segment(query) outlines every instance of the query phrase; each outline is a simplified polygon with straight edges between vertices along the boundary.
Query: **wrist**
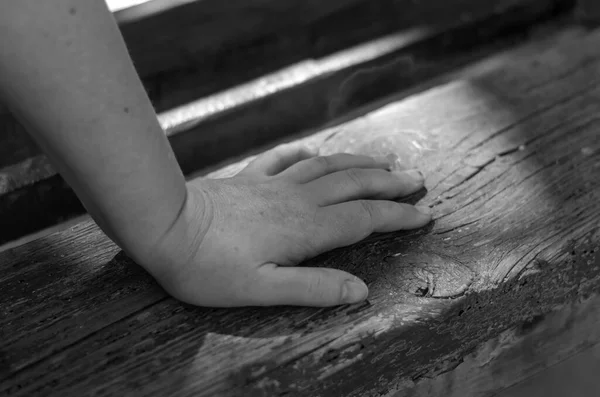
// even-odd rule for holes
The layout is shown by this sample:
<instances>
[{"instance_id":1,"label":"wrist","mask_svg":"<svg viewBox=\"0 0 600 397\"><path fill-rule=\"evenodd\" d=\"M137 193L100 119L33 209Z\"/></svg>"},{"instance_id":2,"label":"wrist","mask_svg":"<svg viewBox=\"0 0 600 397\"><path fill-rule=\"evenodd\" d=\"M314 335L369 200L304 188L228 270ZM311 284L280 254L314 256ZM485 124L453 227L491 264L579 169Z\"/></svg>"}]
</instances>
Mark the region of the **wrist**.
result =
<instances>
[{"instance_id":1,"label":"wrist","mask_svg":"<svg viewBox=\"0 0 600 397\"><path fill-rule=\"evenodd\" d=\"M162 229L154 242L150 245L132 246L125 250L128 255L160 281L170 278L172 274L177 274L181 268L192 261L201 245L212 218L212 206L203 190L197 186L186 183L186 194L174 220L166 228Z\"/></svg>"}]
</instances>

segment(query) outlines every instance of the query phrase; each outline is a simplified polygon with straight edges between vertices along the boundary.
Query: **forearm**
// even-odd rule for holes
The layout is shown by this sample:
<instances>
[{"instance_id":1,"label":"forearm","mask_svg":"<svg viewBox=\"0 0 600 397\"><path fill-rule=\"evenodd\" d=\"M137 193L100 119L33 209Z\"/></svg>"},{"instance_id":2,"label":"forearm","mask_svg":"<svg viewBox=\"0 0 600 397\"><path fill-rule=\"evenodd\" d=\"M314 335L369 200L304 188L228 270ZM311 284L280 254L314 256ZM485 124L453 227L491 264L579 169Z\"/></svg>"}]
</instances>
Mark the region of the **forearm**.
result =
<instances>
[{"instance_id":1,"label":"forearm","mask_svg":"<svg viewBox=\"0 0 600 397\"><path fill-rule=\"evenodd\" d=\"M0 96L21 120L76 192L88 210L104 230L123 247L137 254L152 246L175 220L184 203L186 195L185 181L128 54L117 26L103 0L3 1L0 16Z\"/></svg>"}]
</instances>

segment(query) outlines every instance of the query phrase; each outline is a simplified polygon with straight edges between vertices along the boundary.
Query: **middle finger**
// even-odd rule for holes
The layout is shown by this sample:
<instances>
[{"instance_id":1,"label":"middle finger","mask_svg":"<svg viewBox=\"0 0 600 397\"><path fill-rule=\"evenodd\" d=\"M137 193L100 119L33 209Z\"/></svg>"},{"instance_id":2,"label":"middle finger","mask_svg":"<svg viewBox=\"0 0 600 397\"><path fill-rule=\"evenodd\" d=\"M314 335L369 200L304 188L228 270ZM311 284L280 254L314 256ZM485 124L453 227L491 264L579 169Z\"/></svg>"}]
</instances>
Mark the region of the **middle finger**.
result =
<instances>
[{"instance_id":1,"label":"middle finger","mask_svg":"<svg viewBox=\"0 0 600 397\"><path fill-rule=\"evenodd\" d=\"M308 189L319 205L324 206L360 199L392 199L408 195L418 191L423 187L424 181L423 175L417 170L391 172L379 169L371 169L351 168L346 170L333 173L319 178L304 185Z\"/></svg>"}]
</instances>

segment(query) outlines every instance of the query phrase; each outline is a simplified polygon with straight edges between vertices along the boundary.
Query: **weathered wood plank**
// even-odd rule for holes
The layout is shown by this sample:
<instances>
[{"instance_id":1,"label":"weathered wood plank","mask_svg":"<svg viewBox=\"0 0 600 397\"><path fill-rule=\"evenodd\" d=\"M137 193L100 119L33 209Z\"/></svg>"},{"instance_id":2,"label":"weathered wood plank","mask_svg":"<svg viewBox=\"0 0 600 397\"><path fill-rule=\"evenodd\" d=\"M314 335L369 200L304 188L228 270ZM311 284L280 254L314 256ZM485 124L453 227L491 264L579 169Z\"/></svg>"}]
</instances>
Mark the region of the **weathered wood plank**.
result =
<instances>
[{"instance_id":1,"label":"weathered wood plank","mask_svg":"<svg viewBox=\"0 0 600 397\"><path fill-rule=\"evenodd\" d=\"M434 0L426 0L415 3L409 0L392 1L332 0L325 2L317 0L259 0L251 1L239 0L224 2L216 0L188 1L154 0L115 13L140 74L144 77L168 70L195 68L208 62L214 62L211 58L217 53L243 47L257 38L271 34L286 34L296 29L304 29L310 24L340 12L367 12L372 17L385 17L387 12L396 15L396 27L412 27L422 24L434 25L447 20L449 15L455 16L456 20L464 20L496 8L501 10L509 4L516 5L525 4L527 0L496 0L488 2L469 0L457 0L442 2ZM152 37L148 32L161 32ZM313 40L320 39L316 35Z\"/></svg>"},{"instance_id":2,"label":"weathered wood plank","mask_svg":"<svg viewBox=\"0 0 600 397\"><path fill-rule=\"evenodd\" d=\"M391 104L365 116L306 138L304 143L321 148L322 154L342 150L371 154L392 152L408 155L405 136L414 137L421 148L431 148L413 161L426 172L428 193L421 201L434 207L436 222L424 230L375 236L362 243L315 258L310 264L343 268L364 278L372 289L368 304L332 309L284 308L225 310L193 308L170 299L90 224L0 254L0 350L2 358L0 394L15 396L105 394L224 396L388 396L416 383L431 382L470 359L472 352L502 338L502 332L569 304L591 324L598 321L597 305L584 300L600 292L600 104L600 31L569 31L491 58L473 68L468 77ZM519 331L529 340L545 333L526 326ZM490 356L495 368L506 370L502 354ZM472 366L473 380L485 380L486 367L475 377L478 366ZM222 177L234 172L238 164L212 175ZM599 342L594 330L585 343Z\"/></svg>"},{"instance_id":3,"label":"weathered wood plank","mask_svg":"<svg viewBox=\"0 0 600 397\"><path fill-rule=\"evenodd\" d=\"M240 0L230 0L226 2L215 0L199 0L185 1L156 0L114 13L136 64L140 75L147 76L168 70L187 68L194 68L206 62L206 55L211 55L223 48L247 43L256 38L272 33L298 28L339 11L357 4L365 0L332 0L325 2L318 0L256 0L252 1Z\"/></svg>"},{"instance_id":4,"label":"weathered wood plank","mask_svg":"<svg viewBox=\"0 0 600 397\"><path fill-rule=\"evenodd\" d=\"M479 346L462 360L455 369L433 377L424 376L418 383L408 380L394 392L390 393L387 397L418 397L445 396L449 397L480 396L514 397L521 396L561 396L594 397L598 389L588 388L584 394L585 386L580 388L574 381L596 382L600 362L596 360L596 366L586 368L579 377L571 376L564 371L570 367L568 361L575 361L581 356L600 352L600 295L596 294L588 298L575 300L555 311L518 325ZM557 373L554 384L541 385L533 379L538 374L546 379ZM529 378L526 384L510 387Z\"/></svg>"},{"instance_id":5,"label":"weathered wood plank","mask_svg":"<svg viewBox=\"0 0 600 397\"><path fill-rule=\"evenodd\" d=\"M564 8L572 8L575 0L495 0L483 3L476 0L454 0L443 2L432 0L413 2L409 0L379 0L375 1L337 0L337 3L347 3L346 6L331 4L335 12L326 11L318 18L307 18L312 22L285 24L268 34L263 29L271 29L270 23L265 24L258 33L242 35L228 43L218 34L212 35L208 34L200 40L187 32L178 19L170 19L176 27L162 29L183 38L182 42L175 42L166 45L163 52L157 50L163 44L148 42L146 26L137 34L148 49L147 55L152 61L137 59L132 49L132 56L136 65L150 63L150 68L154 68L162 62L172 62L165 59L179 56L176 50L191 41L200 53L194 58L187 57L182 61L172 61L177 65L159 73L145 73L142 67L138 66L139 73L146 78L151 93L165 91L169 92L168 98L156 98L154 102L160 110L172 107L174 103L180 105L223 89L236 86L250 79L257 78L291 64L310 59L317 59L382 35L414 29L442 30L452 26L466 25L493 16L499 16L508 11L518 9L527 15L536 12L541 19L549 8L559 5ZM322 7L329 8L323 2L283 2L270 1L290 18L298 18L293 5L299 3L309 7L317 3ZM238 10L231 8L226 12L232 18L244 18L244 11L251 3L238 1L245 6ZM126 25L122 29L129 47L135 48L137 41L127 36ZM168 13L160 13L156 18L169 20ZM263 15L269 18L272 11L267 8ZM210 44L202 45L201 40L209 40ZM192 29L205 29L194 24ZM195 86L193 90L189 89L190 83ZM188 54L192 50L181 50Z\"/></svg>"},{"instance_id":6,"label":"weathered wood plank","mask_svg":"<svg viewBox=\"0 0 600 397\"><path fill-rule=\"evenodd\" d=\"M490 3L477 2L480 6L473 8L467 3L458 3L450 10L436 8L428 10L423 2L412 8L402 9L403 3L385 1L369 3L371 8L325 21L312 27L293 39L291 44L279 36L277 48L310 58L369 35L411 26L419 21L423 26L377 38L361 45L330 56L304 61L241 86L163 113L160 118L185 173L190 174L252 149L305 130L324 125L339 116L460 66L504 46L533 29L532 22L538 22L569 6L570 2L561 0L503 0ZM0 213L3 219L19 227L0 229L0 243L83 213L83 209L74 194L56 173L47 160L25 135L23 128L7 113L0 110L0 191ZM189 77L163 82L161 103L171 105L189 99L190 91L198 94L200 86L205 94L216 86L206 80L221 81L209 73L200 79ZM277 59L276 54L261 50L247 58L246 51L239 51L236 65L260 64L262 59ZM311 36L320 37L312 46L306 46ZM237 75L225 69L221 76ZM291 59L278 53L284 61Z\"/></svg>"}]
</instances>

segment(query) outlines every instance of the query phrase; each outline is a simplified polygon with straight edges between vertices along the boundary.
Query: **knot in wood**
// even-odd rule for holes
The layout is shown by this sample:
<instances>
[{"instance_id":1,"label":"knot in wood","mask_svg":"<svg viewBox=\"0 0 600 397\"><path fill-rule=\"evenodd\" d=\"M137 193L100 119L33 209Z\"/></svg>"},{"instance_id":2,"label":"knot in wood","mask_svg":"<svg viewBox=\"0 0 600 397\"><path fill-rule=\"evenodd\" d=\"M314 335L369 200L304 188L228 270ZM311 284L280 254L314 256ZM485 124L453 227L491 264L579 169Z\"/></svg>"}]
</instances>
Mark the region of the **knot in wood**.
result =
<instances>
[{"instance_id":1,"label":"knot in wood","mask_svg":"<svg viewBox=\"0 0 600 397\"><path fill-rule=\"evenodd\" d=\"M443 299L455 298L464 294L472 283L474 278L472 270L467 266L449 257L433 253L421 253L415 254L411 254L388 257L386 261L394 267L394 285L409 294L419 297Z\"/></svg>"}]
</instances>

